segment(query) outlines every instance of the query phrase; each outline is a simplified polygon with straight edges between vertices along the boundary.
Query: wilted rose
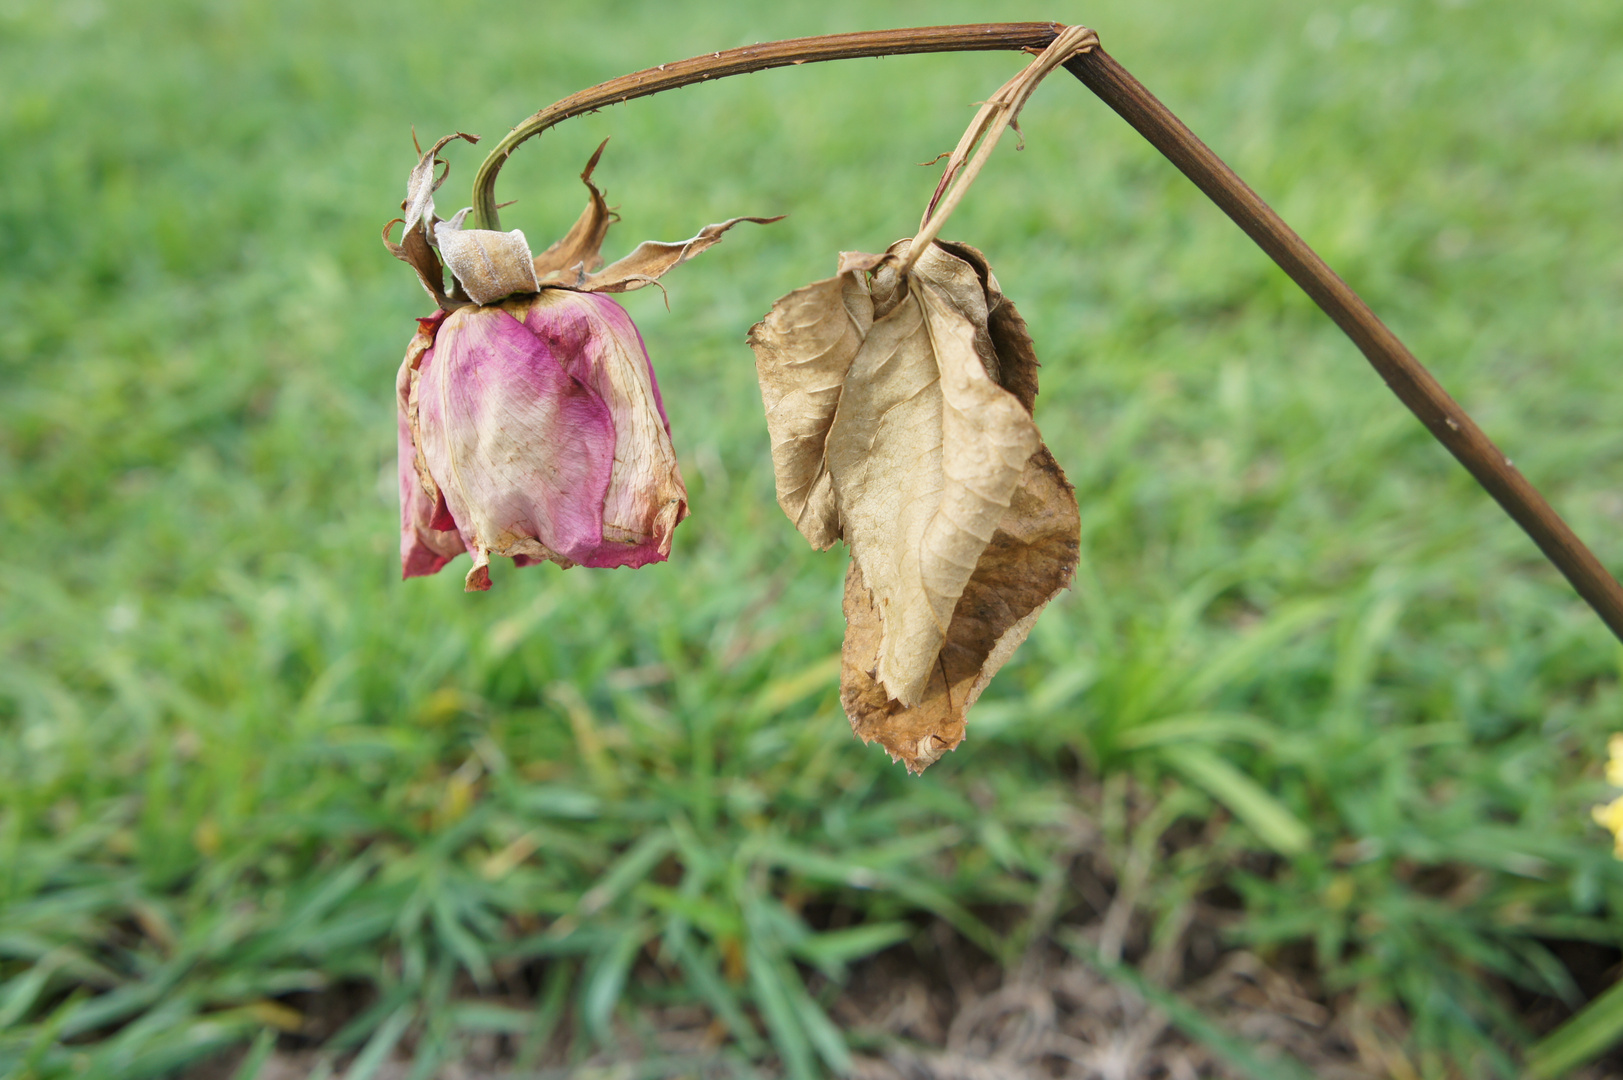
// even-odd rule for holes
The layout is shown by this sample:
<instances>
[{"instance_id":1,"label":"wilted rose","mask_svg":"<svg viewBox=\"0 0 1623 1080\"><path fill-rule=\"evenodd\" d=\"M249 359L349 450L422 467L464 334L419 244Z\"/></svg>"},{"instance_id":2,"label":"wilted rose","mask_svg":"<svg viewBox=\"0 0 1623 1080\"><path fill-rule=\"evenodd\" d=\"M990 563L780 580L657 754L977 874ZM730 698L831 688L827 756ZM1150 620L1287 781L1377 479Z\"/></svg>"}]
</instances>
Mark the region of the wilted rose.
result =
<instances>
[{"instance_id":1,"label":"wilted rose","mask_svg":"<svg viewBox=\"0 0 1623 1080\"><path fill-rule=\"evenodd\" d=\"M508 555L519 565L551 560L563 566L636 567L668 558L674 528L687 514L686 492L672 447L669 425L643 341L626 312L606 294L639 288L712 245L736 222L777 220L743 217L708 227L685 243L643 243L632 254L601 270L598 251L614 216L591 180L602 146L581 175L591 194L587 209L565 237L534 258L523 233L461 228L467 210L444 222L433 214L436 155L448 138L424 153L409 180L404 238L389 250L412 265L442 311L420 321L397 378L403 575L432 575L464 549L474 558L465 582L469 590L489 589L489 556ZM445 293L440 258L453 272L452 292Z\"/></svg>"},{"instance_id":2,"label":"wilted rose","mask_svg":"<svg viewBox=\"0 0 1623 1080\"><path fill-rule=\"evenodd\" d=\"M432 343L402 369L403 425L410 439L401 465L402 485L417 481L418 492L402 503L403 530L410 529L414 550L444 551L434 533L452 529L475 560L467 578L469 589L487 589L489 555L508 555L523 564L544 560L597 567L640 566L667 558L675 525L687 514L686 497L656 383L641 339L626 312L607 296L550 288L488 305L459 307L440 321ZM445 562L403 552L405 576L436 571ZM426 505L428 541L422 540Z\"/></svg>"}]
</instances>

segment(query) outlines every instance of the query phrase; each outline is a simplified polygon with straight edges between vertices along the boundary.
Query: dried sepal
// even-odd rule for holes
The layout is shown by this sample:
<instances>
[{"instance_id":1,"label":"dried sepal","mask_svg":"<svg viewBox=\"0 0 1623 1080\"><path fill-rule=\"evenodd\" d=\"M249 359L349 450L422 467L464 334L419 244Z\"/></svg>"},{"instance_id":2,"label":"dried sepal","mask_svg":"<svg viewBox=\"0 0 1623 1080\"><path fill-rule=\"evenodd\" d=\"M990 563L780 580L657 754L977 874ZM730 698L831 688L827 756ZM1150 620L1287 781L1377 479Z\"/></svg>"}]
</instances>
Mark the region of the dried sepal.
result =
<instances>
[{"instance_id":1,"label":"dried sepal","mask_svg":"<svg viewBox=\"0 0 1623 1080\"><path fill-rule=\"evenodd\" d=\"M533 259L535 277L542 285L553 284L574 287L581 275L596 270L603 262L600 251L609 229L618 217L607 205L603 193L590 179L608 142L606 138L597 148L583 170L580 178L589 191L588 204L568 233Z\"/></svg>"},{"instance_id":2,"label":"dried sepal","mask_svg":"<svg viewBox=\"0 0 1623 1080\"><path fill-rule=\"evenodd\" d=\"M740 217L707 226L689 240L674 242L643 242L627 256L604 268L600 251L610 226L618 219L591 178L607 142L599 145L580 175L589 192L588 205L566 235L535 256L521 230L501 231L463 228L469 208L442 222L435 214L433 195L448 174L449 166L437 153L454 138L476 143L478 137L457 133L438 140L418 161L409 175L407 195L401 206L405 216L390 222L383 230L383 241L391 254L412 266L427 291L441 308L448 310L469 302L484 305L551 287L602 293L629 292L655 282L665 273L718 243L726 232L739 222L772 223L782 217ZM395 223L404 223L404 235L398 244L388 238ZM445 289L444 268L452 271L450 290Z\"/></svg>"},{"instance_id":3,"label":"dried sepal","mask_svg":"<svg viewBox=\"0 0 1623 1080\"><path fill-rule=\"evenodd\" d=\"M383 227L382 240L390 254L411 266L425 289L443 311L467 300L454 278L451 292L446 291L442 264L434 248L431 232L438 220L434 213L433 194L444 181L449 171L449 163L438 157L439 151L456 138L476 144L479 137L458 132L441 138L426 152L420 153L418 162L409 173L406 198L400 203L404 217L391 220ZM402 240L397 244L389 238L396 223L403 225ZM442 165L446 168L436 175L435 169Z\"/></svg>"},{"instance_id":4,"label":"dried sepal","mask_svg":"<svg viewBox=\"0 0 1623 1080\"><path fill-rule=\"evenodd\" d=\"M723 222L705 226L697 235L685 241L673 242L644 241L626 256L590 275L583 275L575 287L584 291L615 293L630 291L641 288L656 281L667 272L720 242L726 232L741 222L767 224L782 220L783 214L772 217L736 217Z\"/></svg>"},{"instance_id":5,"label":"dried sepal","mask_svg":"<svg viewBox=\"0 0 1623 1080\"><path fill-rule=\"evenodd\" d=\"M442 309L448 306L448 297L445 290L443 268L436 253L427 241L421 227L405 230L400 243L391 242L389 235L394 225L402 223L403 219L395 218L384 226L382 240L388 251L396 258L411 266L424 288Z\"/></svg>"},{"instance_id":6,"label":"dried sepal","mask_svg":"<svg viewBox=\"0 0 1623 1080\"><path fill-rule=\"evenodd\" d=\"M462 223L469 211L465 208L450 220L439 222L434 231L440 254L470 299L477 304L490 304L512 295L539 291L530 248L522 230L500 231L462 228Z\"/></svg>"},{"instance_id":7,"label":"dried sepal","mask_svg":"<svg viewBox=\"0 0 1623 1080\"><path fill-rule=\"evenodd\" d=\"M462 139L472 144L479 142L478 136L457 132L439 139L427 152L420 155L419 161L409 174L407 195L401 206L404 215L405 228L409 232L421 223L430 227L435 221L432 194L443 184L449 173L449 162L438 157L439 151L455 139ZM446 166L436 177L435 168Z\"/></svg>"}]
</instances>

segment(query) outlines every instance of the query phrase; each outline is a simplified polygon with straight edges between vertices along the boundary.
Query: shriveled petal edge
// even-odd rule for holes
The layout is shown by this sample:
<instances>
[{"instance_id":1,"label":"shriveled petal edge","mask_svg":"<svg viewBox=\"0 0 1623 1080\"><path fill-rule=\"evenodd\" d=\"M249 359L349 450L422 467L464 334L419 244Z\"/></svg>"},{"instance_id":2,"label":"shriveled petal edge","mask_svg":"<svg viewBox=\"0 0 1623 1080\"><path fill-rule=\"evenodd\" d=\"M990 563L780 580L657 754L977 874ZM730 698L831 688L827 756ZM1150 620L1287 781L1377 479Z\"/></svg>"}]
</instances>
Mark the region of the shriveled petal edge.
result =
<instances>
[{"instance_id":1,"label":"shriveled petal edge","mask_svg":"<svg viewBox=\"0 0 1623 1080\"><path fill-rule=\"evenodd\" d=\"M465 548L453 523L442 520L443 501L431 477L426 474L417 445L411 391L423 356L434 343L438 327L445 317L445 311L418 320L419 328L410 343L397 377L397 456L401 517L401 562L403 579L434 574ZM450 528L435 527L449 523Z\"/></svg>"}]
</instances>

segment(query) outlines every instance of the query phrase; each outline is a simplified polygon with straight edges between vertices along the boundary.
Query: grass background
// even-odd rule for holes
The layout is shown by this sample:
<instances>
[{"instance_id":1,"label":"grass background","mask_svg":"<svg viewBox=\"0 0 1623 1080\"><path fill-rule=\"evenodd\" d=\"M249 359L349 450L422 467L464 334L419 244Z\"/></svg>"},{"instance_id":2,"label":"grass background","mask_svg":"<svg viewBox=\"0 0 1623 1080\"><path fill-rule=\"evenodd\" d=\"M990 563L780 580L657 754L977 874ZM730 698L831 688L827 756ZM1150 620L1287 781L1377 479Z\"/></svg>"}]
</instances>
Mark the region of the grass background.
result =
<instances>
[{"instance_id":1,"label":"grass background","mask_svg":"<svg viewBox=\"0 0 1623 1080\"><path fill-rule=\"evenodd\" d=\"M947 232L986 250L1046 361L1037 417L1082 504L1084 557L1077 579L977 707L966 744L916 781L850 737L835 692L843 554L809 552L777 509L745 330L785 291L831 272L839 249L877 250L913 229L936 174L915 165L951 147L975 103L1018 67L1010 55L883 59L771 72L665 95L574 121L520 151L503 175L504 220L544 244L579 211L578 168L601 138L614 137L596 176L622 211L608 254L737 214L790 213L782 224L742 230L670 279L669 311L653 290L626 298L659 369L693 503L668 565L635 573L497 569L491 594L464 597L457 565L432 580L397 581L392 377L425 297L377 241L413 161L409 131L498 133L556 97L626 70L758 40L905 24L1033 18L1086 23L1357 287L1612 567L1623 566L1623 203L1623 10L1609 0L1352 3L826 3L808 7L620 2L593 5L7 0L0 4L0 381L0 1073L148 1077L301 1023L297 1009L322 987L368 987L370 1006L327 1045L363 1050L352 1076L410 1044L426 1078L473 1032L502 1030L533 1051L563 1015L586 1051L651 994L704 1001L745 1059L775 1056L797 1076L844 1065L848 1051L805 980L897 943L928 951L928 915L1006 960L1079 905L1058 861L1078 814L1110 821L1121 844L1152 844L1178 821L1215 821L1214 840L1153 863L1153 908L1168 921L1214 889L1239 898L1234 943L1306 959L1340 1000L1401 1007L1411 1024L1404 1055L1422 1076L1508 1074L1530 1038L1509 986L1578 1008L1589 993L1557 955L1571 941L1612 963L1622 936L1623 868L1591 821L1606 733L1620 726L1619 646L1292 284L1126 126L1061 73L1025 112L1026 149L1002 148ZM509 987L515 970L543 973L535 1010L468 1000L467 987ZM478 153L455 148L443 205L459 206ZM805 912L822 904L852 913L847 928L814 928ZM650 956L668 976L657 993L627 975Z\"/></svg>"}]
</instances>

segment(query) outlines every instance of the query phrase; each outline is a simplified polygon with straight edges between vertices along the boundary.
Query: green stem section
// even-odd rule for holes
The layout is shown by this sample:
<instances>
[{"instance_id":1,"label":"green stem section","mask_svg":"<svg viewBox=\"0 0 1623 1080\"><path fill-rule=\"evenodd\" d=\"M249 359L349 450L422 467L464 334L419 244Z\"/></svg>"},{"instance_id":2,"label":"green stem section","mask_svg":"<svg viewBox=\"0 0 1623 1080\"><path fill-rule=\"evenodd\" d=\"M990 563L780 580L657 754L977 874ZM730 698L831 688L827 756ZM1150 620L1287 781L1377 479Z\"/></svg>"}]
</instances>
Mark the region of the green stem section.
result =
<instances>
[{"instance_id":1,"label":"green stem section","mask_svg":"<svg viewBox=\"0 0 1623 1080\"><path fill-rule=\"evenodd\" d=\"M1095 47L1065 63L1066 68L1176 165L1327 313L1360 350L1398 398L1524 530L1619 639L1623 641L1623 588L1539 493L1371 309L1284 221L1181 121L1100 47ZM495 146L476 174L473 195L475 219L479 228L500 228L493 187L502 163L520 143L565 119L613 104L717 78L808 62L909 53L1046 49L1066 27L1055 23L1017 23L918 28L807 38L754 45L675 62L617 78L565 98L522 122Z\"/></svg>"}]
</instances>

